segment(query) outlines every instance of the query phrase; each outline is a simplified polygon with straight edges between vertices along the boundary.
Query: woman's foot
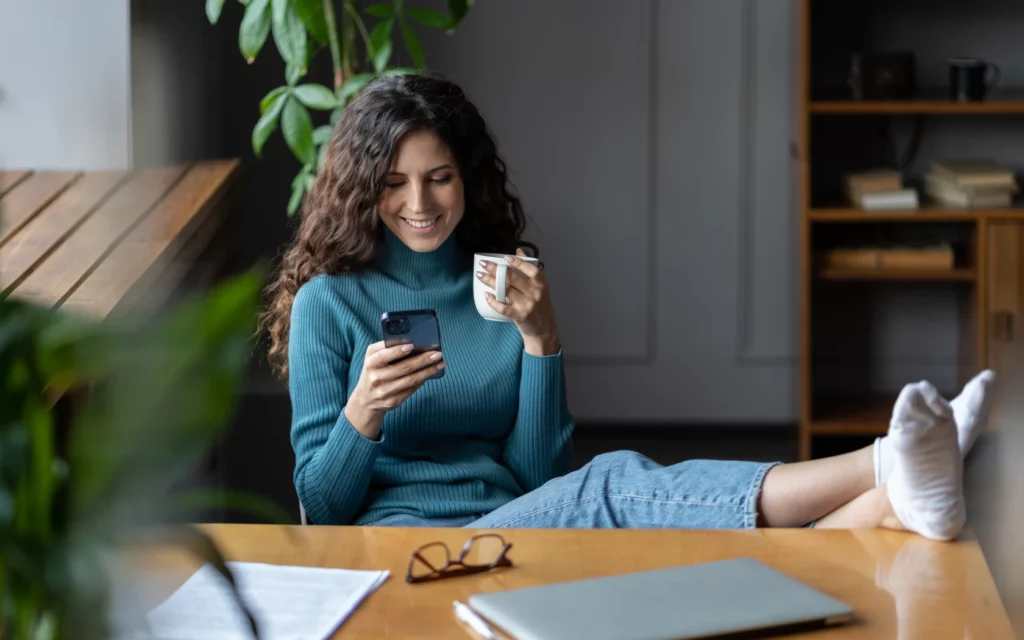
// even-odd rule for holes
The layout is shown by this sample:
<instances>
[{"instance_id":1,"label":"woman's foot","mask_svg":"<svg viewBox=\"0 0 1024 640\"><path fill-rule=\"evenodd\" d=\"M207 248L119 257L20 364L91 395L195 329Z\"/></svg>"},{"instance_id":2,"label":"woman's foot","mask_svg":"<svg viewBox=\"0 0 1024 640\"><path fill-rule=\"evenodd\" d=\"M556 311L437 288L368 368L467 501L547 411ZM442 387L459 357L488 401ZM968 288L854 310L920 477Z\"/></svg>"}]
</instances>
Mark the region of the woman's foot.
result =
<instances>
[{"instance_id":1,"label":"woman's foot","mask_svg":"<svg viewBox=\"0 0 1024 640\"><path fill-rule=\"evenodd\" d=\"M919 382L905 387L897 400L889 430L888 438L895 460L887 484L888 497L895 515L903 526L928 538L939 540L950 540L958 535L967 518L962 487L963 465L952 408L928 382Z\"/></svg>"},{"instance_id":2,"label":"woman's foot","mask_svg":"<svg viewBox=\"0 0 1024 640\"><path fill-rule=\"evenodd\" d=\"M993 389L996 377L992 370L985 370L977 375L967 383L959 395L949 404L952 408L958 436L958 446L962 457L966 457L976 440L987 424L994 394ZM896 458L887 436L876 439L874 447L875 486L886 484Z\"/></svg>"},{"instance_id":3,"label":"woman's foot","mask_svg":"<svg viewBox=\"0 0 1024 640\"><path fill-rule=\"evenodd\" d=\"M966 384L963 390L950 404L953 410L958 434L958 443L962 456L966 457L973 446L978 436L987 424L994 395L992 392L996 376L991 370L986 370L976 376Z\"/></svg>"}]
</instances>

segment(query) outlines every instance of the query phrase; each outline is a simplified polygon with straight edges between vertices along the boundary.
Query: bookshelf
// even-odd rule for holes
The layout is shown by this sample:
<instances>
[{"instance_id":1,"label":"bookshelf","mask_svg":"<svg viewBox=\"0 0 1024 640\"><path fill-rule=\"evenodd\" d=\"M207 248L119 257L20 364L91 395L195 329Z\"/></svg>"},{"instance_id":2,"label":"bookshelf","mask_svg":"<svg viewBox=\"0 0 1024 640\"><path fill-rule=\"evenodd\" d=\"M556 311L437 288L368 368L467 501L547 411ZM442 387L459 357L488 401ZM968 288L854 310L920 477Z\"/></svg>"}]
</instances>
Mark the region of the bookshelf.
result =
<instances>
[{"instance_id":1,"label":"bookshelf","mask_svg":"<svg viewBox=\"0 0 1024 640\"><path fill-rule=\"evenodd\" d=\"M1024 188L1024 85L1024 67L1013 70L1011 56L995 60L1002 68L1002 83L982 102L952 102L944 85L947 57L970 55L994 58L993 52L1010 51L1024 34L1024 6L995 0L966 3L954 1L800 0L797 82L797 140L800 243L800 407L799 458L805 460L863 445L886 432L893 403L902 383L929 378L950 399L975 372L990 366L1000 375L1000 391L1024 386L1024 329L1019 321L1024 310L1024 202L1019 196L1008 207L960 208L936 204L923 189L923 174L932 160L986 156L1014 169ZM854 100L845 85L850 54L914 50L919 89L908 99ZM926 245L937 241L955 247L955 261L949 268L866 268L826 266L818 259L826 250L854 245ZM912 210L866 211L850 205L841 188L844 173L889 167L889 161L919 193L920 206ZM1005 422L998 402L990 423L998 430Z\"/></svg>"}]
</instances>

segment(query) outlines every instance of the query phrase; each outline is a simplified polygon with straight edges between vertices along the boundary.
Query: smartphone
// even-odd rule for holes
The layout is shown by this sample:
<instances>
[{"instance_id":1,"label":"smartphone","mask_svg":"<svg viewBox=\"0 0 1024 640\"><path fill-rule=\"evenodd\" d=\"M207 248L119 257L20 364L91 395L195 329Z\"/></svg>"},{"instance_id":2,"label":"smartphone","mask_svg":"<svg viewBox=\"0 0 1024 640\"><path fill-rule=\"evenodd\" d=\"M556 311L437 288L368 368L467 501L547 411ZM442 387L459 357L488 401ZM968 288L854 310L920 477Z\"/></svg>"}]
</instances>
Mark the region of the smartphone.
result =
<instances>
[{"instance_id":1,"label":"smartphone","mask_svg":"<svg viewBox=\"0 0 1024 640\"><path fill-rule=\"evenodd\" d=\"M412 351L400 360L430 351L441 351L440 329L436 311L426 309L421 310L390 312L383 313L381 319L381 325L385 346L390 347L411 343L413 347ZM437 379L443 377L446 369L442 369L428 379Z\"/></svg>"}]
</instances>

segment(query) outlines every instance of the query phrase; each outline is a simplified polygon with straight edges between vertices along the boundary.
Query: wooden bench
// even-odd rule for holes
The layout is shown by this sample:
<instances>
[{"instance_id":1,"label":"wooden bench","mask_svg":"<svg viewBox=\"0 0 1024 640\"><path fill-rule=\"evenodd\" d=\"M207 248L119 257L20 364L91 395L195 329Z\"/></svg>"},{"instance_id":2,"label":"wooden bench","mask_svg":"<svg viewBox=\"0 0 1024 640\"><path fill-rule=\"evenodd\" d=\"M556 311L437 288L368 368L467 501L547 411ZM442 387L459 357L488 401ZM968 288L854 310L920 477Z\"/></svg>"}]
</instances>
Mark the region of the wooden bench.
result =
<instances>
[{"instance_id":1,"label":"wooden bench","mask_svg":"<svg viewBox=\"0 0 1024 640\"><path fill-rule=\"evenodd\" d=\"M0 294L66 310L98 320L129 311L147 312L180 293L200 288L232 267L241 234L234 223L239 208L240 162L236 159L202 161L133 172L41 172L26 170L0 172Z\"/></svg>"}]
</instances>

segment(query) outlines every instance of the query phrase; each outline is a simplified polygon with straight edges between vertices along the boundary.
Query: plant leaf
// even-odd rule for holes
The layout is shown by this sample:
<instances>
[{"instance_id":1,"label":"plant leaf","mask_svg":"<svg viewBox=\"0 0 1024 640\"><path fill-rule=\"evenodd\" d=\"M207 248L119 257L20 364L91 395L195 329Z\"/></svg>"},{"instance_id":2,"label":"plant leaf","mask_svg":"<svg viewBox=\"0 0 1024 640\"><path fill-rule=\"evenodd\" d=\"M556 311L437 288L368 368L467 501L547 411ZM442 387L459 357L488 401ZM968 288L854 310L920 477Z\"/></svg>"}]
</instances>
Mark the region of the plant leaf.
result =
<instances>
[{"instance_id":1,"label":"plant leaf","mask_svg":"<svg viewBox=\"0 0 1024 640\"><path fill-rule=\"evenodd\" d=\"M272 0L272 27L275 43L284 60L304 72L307 66L306 53L306 32L305 28L295 11L294 6L291 0Z\"/></svg>"},{"instance_id":2,"label":"plant leaf","mask_svg":"<svg viewBox=\"0 0 1024 640\"><path fill-rule=\"evenodd\" d=\"M226 0L207 0L205 6L207 18L210 23L215 25L218 21Z\"/></svg>"},{"instance_id":3,"label":"plant leaf","mask_svg":"<svg viewBox=\"0 0 1024 640\"><path fill-rule=\"evenodd\" d=\"M270 0L251 0L245 11L239 31L239 45L241 53L248 63L252 63L262 48L270 32L271 24Z\"/></svg>"},{"instance_id":4,"label":"plant leaf","mask_svg":"<svg viewBox=\"0 0 1024 640\"><path fill-rule=\"evenodd\" d=\"M268 107L256 124L253 130L252 137L252 147L257 158L261 157L263 147L269 137L277 127L278 119L289 97L288 93L280 93Z\"/></svg>"},{"instance_id":5,"label":"plant leaf","mask_svg":"<svg viewBox=\"0 0 1024 640\"><path fill-rule=\"evenodd\" d=\"M369 73L363 73L352 76L344 82L339 93L339 99L342 104L347 104L348 100L357 93L373 79L374 75Z\"/></svg>"},{"instance_id":6,"label":"plant leaf","mask_svg":"<svg viewBox=\"0 0 1024 640\"><path fill-rule=\"evenodd\" d=\"M452 21L449 17L431 9L417 8L410 8L403 11L406 15L421 24L428 27L443 29L449 29L452 25Z\"/></svg>"},{"instance_id":7,"label":"plant leaf","mask_svg":"<svg viewBox=\"0 0 1024 640\"><path fill-rule=\"evenodd\" d=\"M390 18L379 21L370 34L369 45L369 54L372 58L376 59L378 52L388 43L390 43L390 39L394 23L394 18Z\"/></svg>"},{"instance_id":8,"label":"plant leaf","mask_svg":"<svg viewBox=\"0 0 1024 640\"><path fill-rule=\"evenodd\" d=\"M303 196L311 185L313 180L312 167L306 164L293 179L291 195L287 208L287 215L290 217L296 213L301 205Z\"/></svg>"},{"instance_id":9,"label":"plant leaf","mask_svg":"<svg viewBox=\"0 0 1024 640\"><path fill-rule=\"evenodd\" d=\"M314 130L312 135L314 143L319 146L329 143L333 134L333 127L328 125L322 125Z\"/></svg>"},{"instance_id":10,"label":"plant leaf","mask_svg":"<svg viewBox=\"0 0 1024 640\"><path fill-rule=\"evenodd\" d=\"M375 17L382 18L387 18L394 15L394 9L392 5L383 3L379 3L370 6L365 9L365 12Z\"/></svg>"},{"instance_id":11,"label":"plant leaf","mask_svg":"<svg viewBox=\"0 0 1024 640\"><path fill-rule=\"evenodd\" d=\"M326 161L327 155L331 146L328 142L320 145L318 153L316 168L318 173L323 167Z\"/></svg>"},{"instance_id":12,"label":"plant leaf","mask_svg":"<svg viewBox=\"0 0 1024 640\"><path fill-rule=\"evenodd\" d=\"M391 41L387 40L376 52L373 59L375 71L380 72L385 69L391 57L393 46Z\"/></svg>"},{"instance_id":13,"label":"plant leaf","mask_svg":"<svg viewBox=\"0 0 1024 640\"><path fill-rule=\"evenodd\" d=\"M260 102L260 113L264 114L273 102L282 94L288 90L288 87L282 86L283 87L278 87L269 92Z\"/></svg>"},{"instance_id":14,"label":"plant leaf","mask_svg":"<svg viewBox=\"0 0 1024 640\"><path fill-rule=\"evenodd\" d=\"M425 62L422 48L418 39L412 29L405 20L402 20L400 25L404 42L406 47L410 54L416 67L421 69L425 67ZM380 72L382 69L378 69Z\"/></svg>"},{"instance_id":15,"label":"plant leaf","mask_svg":"<svg viewBox=\"0 0 1024 640\"><path fill-rule=\"evenodd\" d=\"M339 106L330 113L329 122L332 127L336 126L344 112L344 106Z\"/></svg>"},{"instance_id":16,"label":"plant leaf","mask_svg":"<svg viewBox=\"0 0 1024 640\"><path fill-rule=\"evenodd\" d=\"M294 154L303 164L311 165L316 161L314 145L312 138L312 124L310 116L307 110L298 99L288 96L285 100L281 123L283 135L286 141Z\"/></svg>"},{"instance_id":17,"label":"plant leaf","mask_svg":"<svg viewBox=\"0 0 1024 640\"><path fill-rule=\"evenodd\" d=\"M259 627L254 615L249 609L239 590L232 573L219 549L211 538L198 528L189 526L177 531L174 537L174 542L214 568L228 583L233 598L240 611L246 619L255 638L260 639Z\"/></svg>"},{"instance_id":18,"label":"plant leaf","mask_svg":"<svg viewBox=\"0 0 1024 640\"><path fill-rule=\"evenodd\" d=\"M304 105L312 109L323 110L331 110L338 106L338 99L330 89L320 84L304 84L295 88L293 93Z\"/></svg>"},{"instance_id":19,"label":"plant leaf","mask_svg":"<svg viewBox=\"0 0 1024 640\"><path fill-rule=\"evenodd\" d=\"M403 67L392 67L385 69L378 74L381 77L388 77L411 74L419 74L422 70L417 68Z\"/></svg>"},{"instance_id":20,"label":"plant leaf","mask_svg":"<svg viewBox=\"0 0 1024 640\"><path fill-rule=\"evenodd\" d=\"M467 13L472 2L471 0L447 0L448 8L450 16L450 28L453 29L460 23Z\"/></svg>"},{"instance_id":21,"label":"plant leaf","mask_svg":"<svg viewBox=\"0 0 1024 640\"><path fill-rule=\"evenodd\" d=\"M329 35L327 22L323 11L322 0L292 0L295 11L304 26L314 40L322 44L326 44L329 40Z\"/></svg>"}]
</instances>

